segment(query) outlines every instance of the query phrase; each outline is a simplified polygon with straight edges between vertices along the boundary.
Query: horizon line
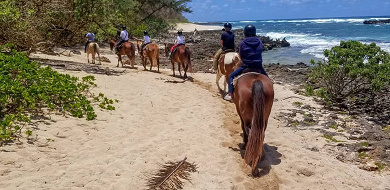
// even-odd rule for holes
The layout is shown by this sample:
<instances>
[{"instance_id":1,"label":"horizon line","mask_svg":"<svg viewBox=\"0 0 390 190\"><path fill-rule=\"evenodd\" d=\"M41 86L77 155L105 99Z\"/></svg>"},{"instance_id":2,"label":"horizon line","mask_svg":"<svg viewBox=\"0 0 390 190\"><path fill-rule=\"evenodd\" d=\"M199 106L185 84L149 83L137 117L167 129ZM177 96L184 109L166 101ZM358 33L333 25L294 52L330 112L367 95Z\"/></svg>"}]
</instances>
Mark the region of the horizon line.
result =
<instances>
[{"instance_id":1,"label":"horizon line","mask_svg":"<svg viewBox=\"0 0 390 190\"><path fill-rule=\"evenodd\" d=\"M341 18L355 18L372 17L389 17L390 19L390 15L371 16L368 15L364 16L352 16L334 17L319 17L295 18L290 18L272 19L268 19L250 20L234 20L226 21L228 20L214 21L190 21L188 22L197 23L215 23L228 22L232 22L249 21L260 21L277 20L295 20L312 19L329 19L336 18L334 19Z\"/></svg>"}]
</instances>

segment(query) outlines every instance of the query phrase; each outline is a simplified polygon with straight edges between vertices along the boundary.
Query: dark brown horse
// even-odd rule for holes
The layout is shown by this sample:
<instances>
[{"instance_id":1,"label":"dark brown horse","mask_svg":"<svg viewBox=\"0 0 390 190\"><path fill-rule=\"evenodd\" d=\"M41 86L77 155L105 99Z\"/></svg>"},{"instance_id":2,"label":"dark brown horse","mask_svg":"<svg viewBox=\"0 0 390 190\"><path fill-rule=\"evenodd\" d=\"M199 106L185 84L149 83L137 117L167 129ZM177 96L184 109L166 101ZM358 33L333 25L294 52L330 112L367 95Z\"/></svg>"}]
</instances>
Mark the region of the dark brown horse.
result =
<instances>
[{"instance_id":1,"label":"dark brown horse","mask_svg":"<svg viewBox=\"0 0 390 190\"><path fill-rule=\"evenodd\" d=\"M152 70L152 66L156 66L157 64L158 70L159 73L159 49L158 45L154 43L150 43L144 46L141 55L141 51L140 46L141 48L142 41L138 40L137 42L137 46L138 52L139 53L145 70L146 70L147 59L149 59L150 65L150 71Z\"/></svg>"},{"instance_id":2,"label":"dark brown horse","mask_svg":"<svg viewBox=\"0 0 390 190\"><path fill-rule=\"evenodd\" d=\"M178 45L176 49L171 55L171 59L173 74L174 77L175 75L175 62L178 63L178 68L180 76L181 78L182 76L181 71L181 67L183 67L184 71L184 78L187 78L187 74L186 74L188 69L192 70L191 59L190 61L191 53L190 49L184 45ZM165 44L165 49L167 57L168 55L168 54L173 44Z\"/></svg>"},{"instance_id":3,"label":"dark brown horse","mask_svg":"<svg viewBox=\"0 0 390 190\"><path fill-rule=\"evenodd\" d=\"M119 67L119 62L121 62L123 68L123 62L121 56L122 55L127 55L128 59L129 58L131 65L132 69L134 67L135 63L135 48L133 43L131 42L124 42L121 47L120 50L117 55L118 55L118 62L117 67ZM110 49L113 50L117 43L118 42L114 40L110 40L109 42L110 46Z\"/></svg>"},{"instance_id":4,"label":"dark brown horse","mask_svg":"<svg viewBox=\"0 0 390 190\"><path fill-rule=\"evenodd\" d=\"M265 132L273 103L274 95L273 82L266 76L262 74L248 73L238 79L234 90L233 99L236 106L236 109L240 117L244 136L244 140L245 154L244 159L247 164L251 164L252 171L252 175L256 176L258 175L257 164L262 155Z\"/></svg>"}]
</instances>

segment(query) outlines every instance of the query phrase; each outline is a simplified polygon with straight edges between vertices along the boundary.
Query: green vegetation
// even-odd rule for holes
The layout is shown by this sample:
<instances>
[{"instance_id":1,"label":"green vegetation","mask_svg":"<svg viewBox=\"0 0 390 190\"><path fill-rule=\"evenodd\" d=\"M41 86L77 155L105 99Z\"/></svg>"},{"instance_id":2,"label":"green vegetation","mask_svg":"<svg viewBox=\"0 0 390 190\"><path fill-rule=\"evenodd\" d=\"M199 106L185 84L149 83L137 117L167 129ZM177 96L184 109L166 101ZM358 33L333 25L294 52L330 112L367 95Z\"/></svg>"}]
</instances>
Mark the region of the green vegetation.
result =
<instances>
[{"instance_id":1,"label":"green vegetation","mask_svg":"<svg viewBox=\"0 0 390 190\"><path fill-rule=\"evenodd\" d=\"M360 159L364 159L368 156L366 152L360 152L358 155L358 156Z\"/></svg>"},{"instance_id":2,"label":"green vegetation","mask_svg":"<svg viewBox=\"0 0 390 190\"><path fill-rule=\"evenodd\" d=\"M312 60L311 62L314 66L312 72L309 76L311 83L316 87L315 94L330 104L335 103L340 103L349 100L357 100L354 98L363 92L377 92L389 86L390 80L390 54L380 49L375 43L367 44L363 44L357 41L341 41L339 46L334 47L330 50L325 50L324 52L325 60L316 62ZM313 89L315 88L306 87L306 94L313 94Z\"/></svg>"},{"instance_id":3,"label":"green vegetation","mask_svg":"<svg viewBox=\"0 0 390 190\"><path fill-rule=\"evenodd\" d=\"M303 105L303 103L301 102L294 102L292 103L294 106L298 106L299 107Z\"/></svg>"},{"instance_id":4,"label":"green vegetation","mask_svg":"<svg viewBox=\"0 0 390 190\"><path fill-rule=\"evenodd\" d=\"M171 27L170 23L187 20L180 14L192 11L185 5L192 0L88 0L68 0L58 1L36 0L1 0L0 5L0 44L11 43L15 44L18 49L30 49L47 48L56 45L66 45L83 41L86 33L90 31L97 33L97 39L102 41L116 36L117 32L121 25L126 25L130 33L135 36L141 36L144 30L148 30L150 35L155 35L159 33L164 33Z\"/></svg>"},{"instance_id":5,"label":"green vegetation","mask_svg":"<svg viewBox=\"0 0 390 190\"><path fill-rule=\"evenodd\" d=\"M378 168L379 173L380 172L384 169L385 169L386 165L385 163L379 162L375 162L375 164Z\"/></svg>"},{"instance_id":6,"label":"green vegetation","mask_svg":"<svg viewBox=\"0 0 390 190\"><path fill-rule=\"evenodd\" d=\"M363 147L369 147L369 143L367 142L362 142L361 145Z\"/></svg>"},{"instance_id":7,"label":"green vegetation","mask_svg":"<svg viewBox=\"0 0 390 190\"><path fill-rule=\"evenodd\" d=\"M331 125L328 127L336 130L338 128L338 124L336 123L336 124Z\"/></svg>"},{"instance_id":8,"label":"green vegetation","mask_svg":"<svg viewBox=\"0 0 390 190\"><path fill-rule=\"evenodd\" d=\"M58 112L80 118L84 117L88 120L94 120L97 116L91 104L95 102L102 102L100 107L106 109L113 110L116 108L111 105L115 102L107 98L101 93L98 97L94 97L90 90L97 85L93 81L96 79L92 76L83 77L81 81L77 78L69 75L61 74L48 67L43 68L38 64L29 60L24 53L17 52L10 46L5 47L10 51L4 52L4 48L0 46L0 139L0 143L20 137L22 128L31 121L31 116L42 115L54 112ZM28 130L24 132L28 136L32 136L32 131Z\"/></svg>"},{"instance_id":9,"label":"green vegetation","mask_svg":"<svg viewBox=\"0 0 390 190\"><path fill-rule=\"evenodd\" d=\"M324 136L322 136L328 140L325 141L330 142L344 142L346 141L341 141L336 139L331 135L324 134Z\"/></svg>"}]
</instances>

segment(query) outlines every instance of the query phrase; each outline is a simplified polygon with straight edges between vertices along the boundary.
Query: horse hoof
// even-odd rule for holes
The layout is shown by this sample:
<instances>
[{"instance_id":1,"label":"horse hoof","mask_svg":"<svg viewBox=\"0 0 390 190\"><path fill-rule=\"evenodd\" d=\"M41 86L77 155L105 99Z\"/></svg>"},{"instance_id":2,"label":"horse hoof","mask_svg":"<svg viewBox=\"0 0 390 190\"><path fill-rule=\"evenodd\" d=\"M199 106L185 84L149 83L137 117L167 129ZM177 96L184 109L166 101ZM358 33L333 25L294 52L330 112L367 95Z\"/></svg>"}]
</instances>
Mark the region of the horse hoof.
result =
<instances>
[{"instance_id":1,"label":"horse hoof","mask_svg":"<svg viewBox=\"0 0 390 190\"><path fill-rule=\"evenodd\" d=\"M259 170L257 168L252 171L252 176L254 177L258 177L259 175Z\"/></svg>"}]
</instances>

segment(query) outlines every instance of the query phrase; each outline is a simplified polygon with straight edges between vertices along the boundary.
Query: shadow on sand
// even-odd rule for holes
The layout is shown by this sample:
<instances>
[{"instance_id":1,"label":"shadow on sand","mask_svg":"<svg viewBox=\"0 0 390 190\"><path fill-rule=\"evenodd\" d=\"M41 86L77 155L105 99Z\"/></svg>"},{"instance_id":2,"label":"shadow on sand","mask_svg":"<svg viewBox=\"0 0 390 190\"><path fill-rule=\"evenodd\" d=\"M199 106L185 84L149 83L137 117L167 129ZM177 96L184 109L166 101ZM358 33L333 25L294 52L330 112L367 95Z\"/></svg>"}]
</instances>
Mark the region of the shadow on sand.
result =
<instances>
[{"instance_id":1,"label":"shadow on sand","mask_svg":"<svg viewBox=\"0 0 390 190\"><path fill-rule=\"evenodd\" d=\"M264 144L263 152L262 155L261 159L257 164L257 168L260 169L259 174L258 176L253 176L256 177L261 177L266 175L269 174L270 171L272 167L272 165L278 165L281 163L281 159L282 154L277 151L277 147L268 145L269 144ZM240 143L239 145L238 143L238 148L228 147L231 149L236 152L239 152L241 156L242 160L243 158L244 160L245 150L242 143ZM251 166L249 165L248 165L249 167Z\"/></svg>"}]
</instances>

